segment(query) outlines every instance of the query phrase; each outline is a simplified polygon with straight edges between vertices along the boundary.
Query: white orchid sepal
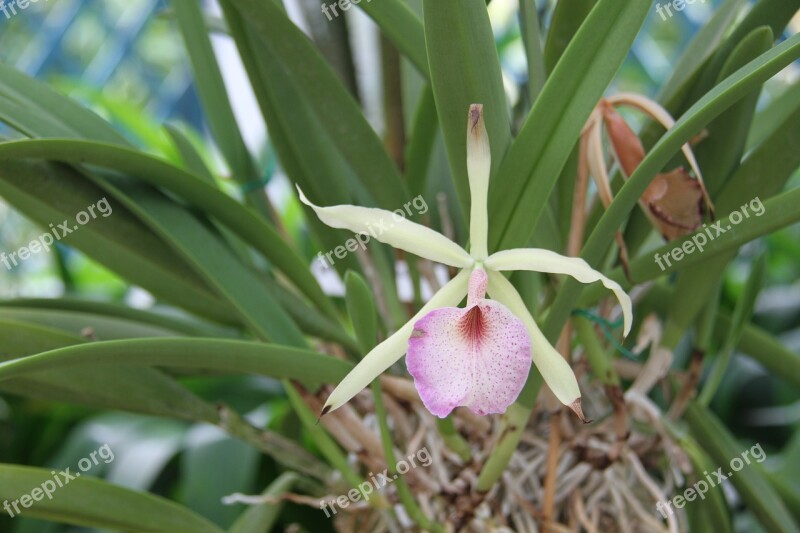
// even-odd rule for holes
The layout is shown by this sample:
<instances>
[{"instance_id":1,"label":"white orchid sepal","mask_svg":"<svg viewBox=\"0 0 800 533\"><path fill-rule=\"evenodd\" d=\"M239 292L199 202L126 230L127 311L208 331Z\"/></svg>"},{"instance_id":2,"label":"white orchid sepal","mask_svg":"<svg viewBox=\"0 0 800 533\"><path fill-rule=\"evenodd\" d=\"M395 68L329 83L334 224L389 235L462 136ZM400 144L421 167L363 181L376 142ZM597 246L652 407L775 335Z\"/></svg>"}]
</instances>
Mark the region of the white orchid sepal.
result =
<instances>
[{"instance_id":1,"label":"white orchid sepal","mask_svg":"<svg viewBox=\"0 0 800 533\"><path fill-rule=\"evenodd\" d=\"M302 190L297 187L301 202L313 209L321 221L332 228L346 229L356 234L366 234L379 241L394 247L433 261L458 268L467 268L472 266L474 259L463 248L440 233L426 226L410 221L387 210L349 205L325 207L316 206L307 199Z\"/></svg>"}]
</instances>

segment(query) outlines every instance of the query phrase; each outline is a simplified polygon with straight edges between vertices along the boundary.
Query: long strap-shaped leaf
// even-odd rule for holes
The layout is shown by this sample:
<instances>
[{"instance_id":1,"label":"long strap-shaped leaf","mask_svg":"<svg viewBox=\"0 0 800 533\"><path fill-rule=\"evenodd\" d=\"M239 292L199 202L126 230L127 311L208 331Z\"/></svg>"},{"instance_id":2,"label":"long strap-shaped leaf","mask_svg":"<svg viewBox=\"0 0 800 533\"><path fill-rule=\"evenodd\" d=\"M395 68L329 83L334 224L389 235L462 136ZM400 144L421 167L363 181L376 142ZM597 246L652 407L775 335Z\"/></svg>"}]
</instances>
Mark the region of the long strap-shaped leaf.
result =
<instances>
[{"instance_id":1,"label":"long strap-shaped leaf","mask_svg":"<svg viewBox=\"0 0 800 533\"><path fill-rule=\"evenodd\" d=\"M305 263L294 249L281 238L274 228L249 209L243 206L213 186L185 171L155 157L123 147L90 141L72 140L35 139L0 144L0 159L41 158L75 164L85 163L99 166L125 173L174 193L218 220L261 253L289 278L297 287L322 309L335 317L335 311Z\"/></svg>"},{"instance_id":2,"label":"long strap-shaped leaf","mask_svg":"<svg viewBox=\"0 0 800 533\"><path fill-rule=\"evenodd\" d=\"M199 2L171 1L193 69L196 87L213 136L232 172L233 179L242 184L249 183L259 177L251 155L246 146L235 118L230 100L211 43Z\"/></svg>"},{"instance_id":3,"label":"long strap-shaped leaf","mask_svg":"<svg viewBox=\"0 0 800 533\"><path fill-rule=\"evenodd\" d=\"M126 279L144 288L160 298L198 314L225 323L231 323L233 317L229 307L160 239L127 210L117 203L108 200L113 209L113 215L88 224L62 239L64 243L77 248ZM0 195L24 214L45 228L65 220L73 220L76 214L97 202L107 194L102 189L90 183L73 170L63 166L25 160L9 161L0 164Z\"/></svg>"},{"instance_id":4,"label":"long strap-shaped leaf","mask_svg":"<svg viewBox=\"0 0 800 533\"><path fill-rule=\"evenodd\" d=\"M312 200L343 204L354 203L354 189L363 189L346 161L288 76L283 66L259 33L247 22L247 18L228 0L221 0L220 4L246 70L269 131L271 140L283 168L290 180L301 187ZM308 222L312 231L319 239L325 250L331 250L342 243L341 234L323 224L309 211ZM357 271L360 267L354 256L348 255L332 265L342 277L349 268Z\"/></svg>"},{"instance_id":5,"label":"long strap-shaped leaf","mask_svg":"<svg viewBox=\"0 0 800 533\"><path fill-rule=\"evenodd\" d=\"M789 22L800 8L800 0L759 0L734 29L710 59L703 70L697 83L694 87L689 101L693 102L713 87L716 83L719 75L732 50L741 43L744 38L754 30L760 27L769 26L776 38L781 35Z\"/></svg>"},{"instance_id":6,"label":"long strap-shaped leaf","mask_svg":"<svg viewBox=\"0 0 800 533\"><path fill-rule=\"evenodd\" d=\"M294 25L274 0L229 0L246 18L247 22L258 31L264 42L269 43L272 58L280 60L284 67L288 77L314 112L323 127L378 205L392 210L407 200L407 194L398 170L387 154L381 142L364 117L358 105L314 47L313 43ZM266 84L282 84L284 80L271 78L263 80Z\"/></svg>"},{"instance_id":7,"label":"long strap-shaped leaf","mask_svg":"<svg viewBox=\"0 0 800 533\"><path fill-rule=\"evenodd\" d=\"M149 222L147 217L136 219L119 206L114 205L116 216L102 224L96 224L66 237L65 242L76 246L127 279L148 289L155 295L199 314L224 322L231 322L232 315L223 303L217 299L180 258L140 222ZM100 119L38 81L18 73L10 73L7 79L0 80L0 92L7 92L19 105L0 97L0 117L27 135L34 137L61 136L116 141L117 137L105 130L114 130L107 123L100 127ZM1 192L31 218L45 226L69 218L104 196L102 189L95 188L76 172L66 167L9 161L0 168L5 183L0 185ZM97 236L110 237L110 241L100 246ZM72 121L63 122L59 114L62 110ZM156 274L154 267L163 267L163 274ZM42 101L34 99L30 95L42 96ZM53 212L60 213L59 217L52 216Z\"/></svg>"},{"instance_id":8,"label":"long strap-shaped leaf","mask_svg":"<svg viewBox=\"0 0 800 533\"><path fill-rule=\"evenodd\" d=\"M715 51L727 32L743 4L745 0L727 0L716 9L713 16L693 37L672 70L668 79L662 84L656 99L670 111L675 112L677 104L668 105L675 100L682 100L690 89L689 82L695 78L704 64Z\"/></svg>"},{"instance_id":9,"label":"long strap-shaped leaf","mask_svg":"<svg viewBox=\"0 0 800 533\"><path fill-rule=\"evenodd\" d=\"M77 309L68 307L64 309L41 307L26 307L20 304L7 306L5 302L0 302L0 319L18 320L43 326L62 330L76 336L88 336L93 339L110 340L150 337L197 336L206 337L212 337L216 335L197 335L193 332L175 330L169 327L167 320L162 324L142 322L123 317L103 314L97 311L103 310L114 311L108 306L98 307L96 311L81 311ZM60 300L49 300L55 302Z\"/></svg>"},{"instance_id":10,"label":"long strap-shaped leaf","mask_svg":"<svg viewBox=\"0 0 800 533\"><path fill-rule=\"evenodd\" d=\"M740 459L744 450L721 421L706 408L696 402L692 402L686 412L685 417L694 436L716 465L721 467L724 475L735 488L749 508L768 531L798 531L800 528L768 481L760 463L749 459L746 464ZM743 466L737 472L731 472L732 460L738 457Z\"/></svg>"},{"instance_id":11,"label":"long strap-shaped leaf","mask_svg":"<svg viewBox=\"0 0 800 533\"><path fill-rule=\"evenodd\" d=\"M501 166L490 192L490 251L525 246L532 234L558 177L588 117L625 58L652 5L648 0L600 0L572 40L552 73Z\"/></svg>"},{"instance_id":12,"label":"long strap-shaped leaf","mask_svg":"<svg viewBox=\"0 0 800 533\"><path fill-rule=\"evenodd\" d=\"M432 86L435 98L437 111L458 196L465 214L469 213L469 191L467 175L467 150L464 133L468 110L471 104L483 104L485 121L491 147L492 168L496 172L511 142L511 134L507 105L499 61L485 2L481 0L424 0L425 34Z\"/></svg>"},{"instance_id":13,"label":"long strap-shaped leaf","mask_svg":"<svg viewBox=\"0 0 800 533\"><path fill-rule=\"evenodd\" d=\"M177 317L154 311L147 311L133 308L121 304L65 297L60 298L22 298L10 300L0 300L0 314L5 310L17 311L21 308L45 312L61 311L65 317L73 315L80 318L75 320L85 323L86 319L108 321L117 324L123 323L135 327L143 326L161 331L172 336L225 337L235 337L236 333L230 330L220 328L210 323L191 320L186 317ZM127 335L131 330L126 328L123 333ZM99 334L100 338L106 338L104 334ZM76 333L81 330L76 326ZM93 327L91 323L86 325Z\"/></svg>"},{"instance_id":14,"label":"long strap-shaped leaf","mask_svg":"<svg viewBox=\"0 0 800 533\"><path fill-rule=\"evenodd\" d=\"M428 78L430 75L425 47L425 36L422 22L403 0L380 0L374 1L366 0L359 3L359 7L379 26L382 31L392 42L414 65L424 77Z\"/></svg>"},{"instance_id":15,"label":"long strap-shaped leaf","mask_svg":"<svg viewBox=\"0 0 800 533\"><path fill-rule=\"evenodd\" d=\"M727 180L739 165L742 159L748 133L754 116L761 87L758 87L710 123L706 129L708 136L695 150L698 165L703 171L703 179L710 195L716 198ZM774 38L771 30L767 27L760 27L747 35L733 50L725 63L717 81L721 81L749 62L757 58L771 48Z\"/></svg>"},{"instance_id":16,"label":"long strap-shaped leaf","mask_svg":"<svg viewBox=\"0 0 800 533\"><path fill-rule=\"evenodd\" d=\"M119 182L115 184L89 173L89 178L114 196L141 219L158 235L162 238L212 287L238 312L243 322L262 339L303 347L305 342L301 332L285 311L259 281L254 271L242 263L221 240L219 236L208 229L185 209L158 192L134 182Z\"/></svg>"},{"instance_id":17,"label":"long strap-shaped leaf","mask_svg":"<svg viewBox=\"0 0 800 533\"><path fill-rule=\"evenodd\" d=\"M796 223L800 220L800 211L797 207L800 200L800 189L794 189L762 203L764 210L761 216L754 215L737 225L732 224L729 217L721 218L720 227L725 233L717 237L715 228L709 229L712 239L701 228L696 234L706 236L693 241L694 234L665 244L637 258L630 265L631 279L635 280L634 284L640 284L674 272L707 273L704 277L706 285L717 278L735 253L742 245ZM693 253L684 255L679 262L660 261L664 269L660 268L655 260L656 254L660 258L667 256L673 249L677 249L687 242L701 242L702 250L695 245ZM621 268L617 268L607 276L626 287L631 286ZM591 286L584 295L586 302L603 296L603 292ZM700 303L708 301L697 292L703 284L698 284L694 291L685 293L694 295ZM735 226L735 231L726 230Z\"/></svg>"},{"instance_id":18,"label":"long strap-shaped leaf","mask_svg":"<svg viewBox=\"0 0 800 533\"><path fill-rule=\"evenodd\" d=\"M41 115L46 117L54 126L73 131L76 137L91 138L125 146L130 146L129 142L107 122L93 112L54 90L44 83L28 76L0 62L0 93L16 102L19 106L37 110Z\"/></svg>"},{"instance_id":19,"label":"long strap-shaped leaf","mask_svg":"<svg viewBox=\"0 0 800 533\"><path fill-rule=\"evenodd\" d=\"M43 498L28 508L19 507L22 516L93 528L124 531L143 531L173 533L222 533L221 529L203 517L169 500L149 494L135 491L85 476L70 480L62 487L57 486L50 468L37 468L4 464L0 464L0 500L13 502L25 494L49 481L56 487L51 498ZM72 476L76 469L72 464Z\"/></svg>"},{"instance_id":20,"label":"long strap-shaped leaf","mask_svg":"<svg viewBox=\"0 0 800 533\"><path fill-rule=\"evenodd\" d=\"M62 348L0 363L0 381L16 377L25 376L38 371L71 368L90 365L117 365L195 369L208 369L239 374L258 374L275 378L296 380L311 388L324 383L339 382L352 368L351 364L341 360L309 350L277 345L243 341L184 338L159 338L96 342L87 344Z\"/></svg>"},{"instance_id":21,"label":"long strap-shaped leaf","mask_svg":"<svg viewBox=\"0 0 800 533\"><path fill-rule=\"evenodd\" d=\"M212 232L204 226L185 209L156 191L128 178L107 179L98 171L85 171L84 176L126 207L129 212L134 214L178 253L208 285L217 290L240 315L243 321L262 338L297 345L304 345L303 339L299 329L256 278L253 272L237 260ZM198 187L203 184L199 180L190 176ZM95 253L104 254L104 249L95 249ZM219 191L206 184L207 190ZM77 231L76 235L83 237L83 233ZM127 266L122 266L122 272L126 271Z\"/></svg>"},{"instance_id":22,"label":"long strap-shaped leaf","mask_svg":"<svg viewBox=\"0 0 800 533\"><path fill-rule=\"evenodd\" d=\"M223 0L221 4L251 81L271 134L271 138L283 166L291 180L302 187L311 199L325 205L335 201L345 204L374 205L376 200L369 187L359 178L357 170L337 146L338 139L324 127L317 111L310 105L303 93L303 88L291 74L291 69L297 66L284 63L273 46L249 21L249 13L241 14L229 0ZM307 213L310 227L321 241L322 251L318 256L323 264L336 270L343 277L349 268L358 272L361 268L353 253L341 259L331 257L331 251L342 244L342 234L322 224L309 209ZM395 282L389 254L382 251L372 254L377 272L386 288L386 301L398 324L404 321L402 309L393 286ZM401 203L399 197L394 199L393 210Z\"/></svg>"},{"instance_id":23,"label":"long strap-shaped leaf","mask_svg":"<svg viewBox=\"0 0 800 533\"><path fill-rule=\"evenodd\" d=\"M546 72L551 73L554 69L569 44L598 0L573 0L569 2L558 2L554 7L548 29L543 54Z\"/></svg>"},{"instance_id":24,"label":"long strap-shaped leaf","mask_svg":"<svg viewBox=\"0 0 800 533\"><path fill-rule=\"evenodd\" d=\"M93 367L45 370L0 384L3 390L23 396L42 400L73 403L101 409L116 409L193 421L216 423L218 419L217 410L181 386L172 378L153 368L131 368L126 366L122 372L119 367ZM3 340L0 361L66 347L85 345L86 339L68 333L62 330L15 320L0 319L0 336Z\"/></svg>"}]
</instances>

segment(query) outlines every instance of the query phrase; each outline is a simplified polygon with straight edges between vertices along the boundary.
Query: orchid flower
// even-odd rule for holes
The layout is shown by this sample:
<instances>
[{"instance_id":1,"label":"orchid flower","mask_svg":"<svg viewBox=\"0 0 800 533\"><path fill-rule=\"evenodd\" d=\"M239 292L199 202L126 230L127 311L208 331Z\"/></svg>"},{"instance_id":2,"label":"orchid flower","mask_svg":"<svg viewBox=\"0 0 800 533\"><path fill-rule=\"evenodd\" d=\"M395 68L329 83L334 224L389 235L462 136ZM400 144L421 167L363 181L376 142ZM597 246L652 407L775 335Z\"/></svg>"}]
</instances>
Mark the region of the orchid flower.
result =
<instances>
[{"instance_id":1,"label":"orchid flower","mask_svg":"<svg viewBox=\"0 0 800 533\"><path fill-rule=\"evenodd\" d=\"M313 209L321 221L331 227L362 233L378 221L393 220L375 239L405 251L462 270L429 300L412 319L368 353L331 393L322 411L323 415L343 405L405 354L408 369L425 406L434 415L444 418L456 407L464 405L479 415L504 412L522 391L533 361L556 397L575 411L583 420L578 383L571 367L546 339L515 289L501 272L519 270L569 275L584 283L600 281L617 296L622 308L625 336L630 332L632 316L630 299L618 284L594 270L583 259L566 257L543 249L511 249L488 255L488 216L487 201L491 163L490 148L481 105L470 106L467 133L467 168L471 195L470 252L432 229L396 216L391 211L347 205L320 207L313 204L299 190L301 201ZM466 308L456 307L466 295ZM486 299L487 289L493 300Z\"/></svg>"}]
</instances>

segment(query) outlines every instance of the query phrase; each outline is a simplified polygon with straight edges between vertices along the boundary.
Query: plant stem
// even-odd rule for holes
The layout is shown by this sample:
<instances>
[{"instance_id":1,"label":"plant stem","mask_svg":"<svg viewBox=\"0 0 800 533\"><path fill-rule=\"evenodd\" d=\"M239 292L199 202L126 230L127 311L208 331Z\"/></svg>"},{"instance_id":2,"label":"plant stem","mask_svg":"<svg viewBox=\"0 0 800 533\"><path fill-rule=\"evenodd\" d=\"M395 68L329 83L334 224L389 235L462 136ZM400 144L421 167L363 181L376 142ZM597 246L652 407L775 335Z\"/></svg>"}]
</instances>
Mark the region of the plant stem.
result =
<instances>
[{"instance_id":1,"label":"plant stem","mask_svg":"<svg viewBox=\"0 0 800 533\"><path fill-rule=\"evenodd\" d=\"M467 441L460 435L456 429L452 418L448 417L443 419L436 417L436 423L437 427L447 447L456 453L466 463L470 462L472 458L471 450Z\"/></svg>"}]
</instances>

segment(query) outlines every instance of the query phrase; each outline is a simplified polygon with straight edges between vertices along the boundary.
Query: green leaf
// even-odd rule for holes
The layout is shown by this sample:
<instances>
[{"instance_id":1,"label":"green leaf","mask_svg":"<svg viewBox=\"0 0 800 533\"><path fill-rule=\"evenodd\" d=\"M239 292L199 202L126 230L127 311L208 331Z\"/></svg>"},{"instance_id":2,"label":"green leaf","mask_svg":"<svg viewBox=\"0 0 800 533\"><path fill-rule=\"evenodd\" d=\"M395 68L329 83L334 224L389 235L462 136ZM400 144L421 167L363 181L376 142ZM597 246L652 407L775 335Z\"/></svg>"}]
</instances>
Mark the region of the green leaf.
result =
<instances>
[{"instance_id":1,"label":"green leaf","mask_svg":"<svg viewBox=\"0 0 800 533\"><path fill-rule=\"evenodd\" d=\"M766 260L766 256L762 254L756 261L753 266L743 291L736 304L733 315L732 322L725 340L717 355L716 360L710 374L707 378L697 401L704 406L708 406L721 382L733 352L740 340L744 330L744 325L749 324L755 308L756 298L763 285Z\"/></svg>"},{"instance_id":2,"label":"green leaf","mask_svg":"<svg viewBox=\"0 0 800 533\"><path fill-rule=\"evenodd\" d=\"M116 409L187 420L216 423L218 418L216 409L200 399L160 371L150 368L133 368L123 364L118 367L88 367L77 369L48 369L31 374L22 379L16 379L0 384L0 388L13 394L50 401L71 403L104 409ZM4 339L0 350L0 361L70 346L85 346L86 339L59 330L22 322L23 317L13 320L0 319L0 338Z\"/></svg>"},{"instance_id":3,"label":"green leaf","mask_svg":"<svg viewBox=\"0 0 800 533\"><path fill-rule=\"evenodd\" d=\"M205 428L197 428L200 430L188 434L183 452L179 457L182 488L179 501L190 509L220 525L227 527L233 523L239 513L237 509L225 503L220 496L239 492L249 493L253 490L260 464L260 457L257 449L243 442L233 439L220 430ZM225 464L225 468L213 468L208 466Z\"/></svg>"},{"instance_id":4,"label":"green leaf","mask_svg":"<svg viewBox=\"0 0 800 533\"><path fill-rule=\"evenodd\" d=\"M797 531L799 527L787 510L781 499L767 480L760 464L751 462L738 471L729 476L732 459L739 457L744 451L727 429L711 412L696 402L692 402L686 412L685 418L689 425L692 433L700 445L709 454L716 466L720 466L731 484L732 483L748 507L756 516L764 527L771 531Z\"/></svg>"},{"instance_id":5,"label":"green leaf","mask_svg":"<svg viewBox=\"0 0 800 533\"><path fill-rule=\"evenodd\" d=\"M54 128L61 132L72 132L71 136L89 138L105 142L129 146L130 144L119 132L99 116L67 97L53 90L46 84L19 72L0 62L0 93L17 104L17 107L26 109L42 118L49 124L48 128Z\"/></svg>"},{"instance_id":6,"label":"green leaf","mask_svg":"<svg viewBox=\"0 0 800 533\"><path fill-rule=\"evenodd\" d=\"M116 530L180 533L223 532L219 528L204 518L168 500L149 494L134 491L113 485L101 480L88 477L70 480L68 484L52 493L52 498L42 497L41 501L34 502L27 510L19 506L22 516L80 526ZM0 500L14 502L24 495L48 482L55 485L50 469L0 464L0 478L4 479L0 487Z\"/></svg>"},{"instance_id":7,"label":"green leaf","mask_svg":"<svg viewBox=\"0 0 800 533\"><path fill-rule=\"evenodd\" d=\"M223 0L220 4L224 12L271 136L271 140L282 166L290 180L301 187L310 199L321 204L342 204L353 203L353 189L361 188L352 170L339 152L289 77L281 63L269 53L260 53L267 45L258 33L228 0ZM309 226L321 241L325 249L332 250L342 242L341 234L323 224L307 210ZM350 255L335 263L334 267L342 277L348 269L359 269L359 263Z\"/></svg>"},{"instance_id":8,"label":"green leaf","mask_svg":"<svg viewBox=\"0 0 800 533\"><path fill-rule=\"evenodd\" d=\"M717 50L704 69L701 76L693 90L693 96L688 100L691 104L709 91L717 82L719 75L732 51L744 38L754 30L762 26L769 26L775 37L782 35L786 26L800 7L800 0L759 0L740 22Z\"/></svg>"},{"instance_id":9,"label":"green leaf","mask_svg":"<svg viewBox=\"0 0 800 533\"><path fill-rule=\"evenodd\" d=\"M528 93L531 104L535 101L545 83L547 75L544 56L539 18L535 0L520 0L519 5L519 13L520 27L524 45L528 67ZM558 10L558 3L556 9Z\"/></svg>"},{"instance_id":10,"label":"green leaf","mask_svg":"<svg viewBox=\"0 0 800 533\"><path fill-rule=\"evenodd\" d=\"M362 351L362 355L366 354L375 344L377 340L377 313L372 291L366 281L357 273L351 271L345 276L346 298L347 309Z\"/></svg>"},{"instance_id":11,"label":"green leaf","mask_svg":"<svg viewBox=\"0 0 800 533\"><path fill-rule=\"evenodd\" d=\"M99 365L114 365L168 367L195 369L206 369L238 374L258 374L278 379L295 379L311 387L325 383L338 382L352 369L352 365L344 361L308 350L277 345L231 340L183 338L141 339L97 342L53 350L0 364L0 381L20 376L26 376L36 371Z\"/></svg>"},{"instance_id":12,"label":"green leaf","mask_svg":"<svg viewBox=\"0 0 800 533\"><path fill-rule=\"evenodd\" d=\"M47 139L43 140L25 140L0 144L0 159L35 158L44 158L72 164L90 164L118 171L167 190L181 197L216 219L271 261L281 271L320 308L335 316L335 311L329 299L322 291L306 264L276 230L254 212L218 190L215 186L158 158L121 147L89 141Z\"/></svg>"},{"instance_id":13,"label":"green leaf","mask_svg":"<svg viewBox=\"0 0 800 533\"><path fill-rule=\"evenodd\" d=\"M673 112L677 111L690 90L692 83L700 73L701 69L706 62L714 53L741 9L745 0L727 0L717 8L713 16L706 24L702 26L689 43L672 70L670 76L662 86L656 99Z\"/></svg>"},{"instance_id":14,"label":"green leaf","mask_svg":"<svg viewBox=\"0 0 800 533\"><path fill-rule=\"evenodd\" d=\"M800 387L800 356L793 352L771 334L759 327L752 324L744 324L737 348L763 366L774 376L791 384L795 387ZM732 334L731 326L733 321L730 315L723 311L717 317L714 333L718 341L722 342Z\"/></svg>"},{"instance_id":15,"label":"green leaf","mask_svg":"<svg viewBox=\"0 0 800 533\"><path fill-rule=\"evenodd\" d=\"M707 520L713 521L715 533L730 533L732 529L730 513L726 503L723 489L719 486L717 491L713 488L706 493L701 505L692 506L692 508L703 509L709 514ZM712 461L695 440L688 435L680 435L679 440L679 446L688 456L692 464L694 475L691 479L702 479L704 472L711 472L715 470Z\"/></svg>"},{"instance_id":16,"label":"green leaf","mask_svg":"<svg viewBox=\"0 0 800 533\"><path fill-rule=\"evenodd\" d=\"M199 314L224 322L230 322L230 313L226 312L224 304L204 304L208 298L216 299L215 294L205 298L200 294L193 298L174 295L176 291L188 282L202 290L207 290L203 285L170 250L166 249L160 239L152 237L150 230L139 226L134 233L127 227L127 235L121 235L119 230L113 232L115 239L111 245L102 246L85 230L66 237L65 242L74 244L99 261L128 279L145 287L158 296L177 303ZM5 181L15 181L12 185L23 185L23 191L0 186L0 193L7 197L14 196L14 204L43 225L47 225L51 221L38 218L48 211L41 206L40 197L53 203L63 204L64 200L57 196L51 196L57 187L64 187L63 181L68 177L74 178L72 184L75 190L91 188L85 181L66 167L58 167L63 170L50 179L34 179L20 180L16 174L8 174ZM118 190L94 179L95 183L105 190L112 199L119 199L129 206L133 206L132 211L138 215L139 221L152 225L153 220ZM54 130L49 123L24 124L26 132L35 136L53 134ZM155 275L147 262L171 264L170 271L161 276ZM66 214L67 220L88 205L93 205L99 197L107 198L100 192L90 201ZM103 229L115 228L122 217L118 206L116 218L102 225ZM48 183L46 194L30 196L32 187L41 187ZM41 91L37 84L22 77L25 87L34 92ZM121 246L133 248L134 254L120 254L117 249ZM39 103L25 100L24 104L39 112ZM101 133L91 126L87 131L87 136L96 137ZM140 246L147 238L155 242L150 247ZM128 182L130 190L142 193L141 186L138 190ZM55 111L48 108L41 113L49 113ZM83 123L77 124L64 127L76 128ZM80 136L82 132L75 130L73 135ZM8 162L3 170L7 169L14 162ZM63 107L70 109L70 104L64 102ZM176 231L191 231L179 227ZM171 282L171 277L176 277L178 282ZM59 181L52 186L49 181ZM51 95L56 102L59 97ZM102 227L95 224L92 229ZM83 182L76 187L75 182Z\"/></svg>"},{"instance_id":17,"label":"green leaf","mask_svg":"<svg viewBox=\"0 0 800 533\"><path fill-rule=\"evenodd\" d=\"M27 107L9 98L4 95L0 94L0 118L11 127L27 135L32 135L36 132L45 132L51 135L63 137L75 137L80 138L80 135L72 129L57 122L52 120L48 115L40 110Z\"/></svg>"},{"instance_id":18,"label":"green leaf","mask_svg":"<svg viewBox=\"0 0 800 533\"><path fill-rule=\"evenodd\" d=\"M398 170L384 149L382 143L362 114L358 105L314 47L313 43L294 25L275 2L255 0L229 0L242 14L246 14L245 19L259 35L264 46L263 61L275 61L284 68L285 78L263 77L261 81L265 87L289 86L296 90L313 113L335 146L353 170L360 181L379 207L394 210L408 198ZM326 176L311 176L317 180L324 180Z\"/></svg>"},{"instance_id":19,"label":"green leaf","mask_svg":"<svg viewBox=\"0 0 800 533\"><path fill-rule=\"evenodd\" d=\"M204 282L159 238L129 211L111 198L109 203L114 215L86 225L62 239L63 243L78 248L97 261L131 282L144 288L160 298L198 314L223 323L231 323L231 309L206 286ZM107 196L106 192L92 184L68 167L41 162L7 160L0 167L0 195L21 212L44 228L64 220L73 220L76 214Z\"/></svg>"},{"instance_id":20,"label":"green leaf","mask_svg":"<svg viewBox=\"0 0 800 533\"><path fill-rule=\"evenodd\" d=\"M165 131L162 128L161 118L149 113L143 113L141 102L134 100L126 100L125 96L112 94L103 87L97 88L91 86L79 79L57 78L52 83L53 88L80 102L91 102L92 105L110 125L127 136L133 145L142 147L150 153L154 153L174 162L179 161L179 156Z\"/></svg>"},{"instance_id":21,"label":"green leaf","mask_svg":"<svg viewBox=\"0 0 800 533\"><path fill-rule=\"evenodd\" d=\"M194 323L165 315L143 311L120 305L97 302L68 299L20 299L9 301L0 301L0 317L12 319L17 318L24 321L64 330L74 335L82 335L85 330L90 330L93 338L111 340L138 337L186 336L211 337L234 337L233 332L205 323Z\"/></svg>"},{"instance_id":22,"label":"green leaf","mask_svg":"<svg viewBox=\"0 0 800 533\"><path fill-rule=\"evenodd\" d=\"M635 37L643 23L651 6L650 2L643 0L600 0L572 40L547 82L501 166L490 190L489 209L490 222L489 229L490 251L525 246L533 233L561 170L566 163L588 117L625 58Z\"/></svg>"},{"instance_id":23,"label":"green leaf","mask_svg":"<svg viewBox=\"0 0 800 533\"><path fill-rule=\"evenodd\" d=\"M486 6L484 0L437 0L424 2L424 21L426 42L437 111L458 196L464 213L469 213L469 190L467 174L466 133L468 121L468 111L471 104L483 104L486 127L490 140L493 176L495 175L511 143L511 132L501 70Z\"/></svg>"},{"instance_id":24,"label":"green leaf","mask_svg":"<svg viewBox=\"0 0 800 533\"><path fill-rule=\"evenodd\" d=\"M357 5L379 26L383 34L387 36L400 52L406 56L425 78L430 76L425 46L425 37L422 22L403 0L364 0Z\"/></svg>"},{"instance_id":25,"label":"green leaf","mask_svg":"<svg viewBox=\"0 0 800 533\"><path fill-rule=\"evenodd\" d=\"M233 331L220 328L210 323L196 321L187 317L170 315L152 310L142 310L114 303L65 297L55 299L51 298L22 298L11 300L0 300L0 309L7 308L27 308L48 311L58 310L72 312L63 314L64 320L69 320L69 316L83 316L97 322L84 325L89 326L100 336L106 336L108 332L101 332L96 324L116 319L154 327L147 330L147 336L159 336L152 333L155 329L166 330L172 335L208 337L231 337L238 336ZM127 335L131 333L131 329L124 329L113 335ZM75 328L79 327L80 319L74 324ZM64 329L62 325L55 326ZM76 334L80 330L75 329Z\"/></svg>"},{"instance_id":26,"label":"green leaf","mask_svg":"<svg viewBox=\"0 0 800 533\"><path fill-rule=\"evenodd\" d=\"M757 88L710 123L707 128L708 136L694 150L708 190L712 198L716 198L728 178L740 163L758 100L760 88ZM733 50L723 66L719 76L718 82L723 80L740 68L770 49L774 39L770 27L763 26L750 32Z\"/></svg>"},{"instance_id":27,"label":"green leaf","mask_svg":"<svg viewBox=\"0 0 800 533\"><path fill-rule=\"evenodd\" d=\"M243 321L261 338L302 347L306 343L299 329L257 278L255 272L239 261L227 246L211 231L185 209L156 191L139 185L122 182L114 185L102 178L93 177L94 181L123 202L126 207L135 213L178 252L210 286L214 288L238 313Z\"/></svg>"},{"instance_id":28,"label":"green leaf","mask_svg":"<svg viewBox=\"0 0 800 533\"><path fill-rule=\"evenodd\" d=\"M351 335L346 332L340 323L329 318L297 296L298 295L267 275L261 275L260 280L265 286L276 301L289 315L306 334L319 338L336 342L349 349L358 351L359 347L358 343Z\"/></svg>"},{"instance_id":29,"label":"green leaf","mask_svg":"<svg viewBox=\"0 0 800 533\"><path fill-rule=\"evenodd\" d=\"M785 92L775 99L762 111L757 114L750 130L747 142L747 151L755 149L772 136L778 128L785 124L785 118L795 113L800 107L800 83L797 82L787 88Z\"/></svg>"},{"instance_id":30,"label":"green leaf","mask_svg":"<svg viewBox=\"0 0 800 533\"><path fill-rule=\"evenodd\" d=\"M192 143L190 139L178 128L167 123L164 128L178 151L184 167L192 174L211 184L215 183L214 175L206 164L203 158Z\"/></svg>"},{"instance_id":31,"label":"green leaf","mask_svg":"<svg viewBox=\"0 0 800 533\"><path fill-rule=\"evenodd\" d=\"M304 342L301 333L288 316L274 301L270 294L256 279L254 273L236 259L214 234L182 207L150 188L128 179L108 178L96 172L86 176L146 223L150 229L171 245L204 280L218 291L237 310L244 321L263 338L300 345ZM21 146L35 146L40 143L56 143L60 141L22 141L0 145L0 150L6 150L6 156ZM142 161L170 166L155 159L149 160L134 152L129 153L120 148L135 162ZM91 151L99 157L118 148L111 145ZM219 191L197 179L192 179L197 189L203 186L225 198ZM61 141L86 146L85 141Z\"/></svg>"},{"instance_id":32,"label":"green leaf","mask_svg":"<svg viewBox=\"0 0 800 533\"><path fill-rule=\"evenodd\" d=\"M434 95L431 87L428 83L422 90L419 102L416 109L405 154L406 167L405 172L405 180L408 185L411 195L415 197L425 192L428 173L435 145L438 129L438 120Z\"/></svg>"},{"instance_id":33,"label":"green leaf","mask_svg":"<svg viewBox=\"0 0 800 533\"><path fill-rule=\"evenodd\" d=\"M233 179L242 184L257 180L259 176L249 152L245 144L235 118L228 94L214 53L199 2L171 1L171 2L193 69L196 87L213 136L231 170Z\"/></svg>"},{"instance_id":34,"label":"green leaf","mask_svg":"<svg viewBox=\"0 0 800 533\"><path fill-rule=\"evenodd\" d=\"M547 72L552 73L556 65L564 53L566 49L592 9L598 0L573 0L569 2L557 2L551 19L544 50L544 60Z\"/></svg>"}]
</instances>

